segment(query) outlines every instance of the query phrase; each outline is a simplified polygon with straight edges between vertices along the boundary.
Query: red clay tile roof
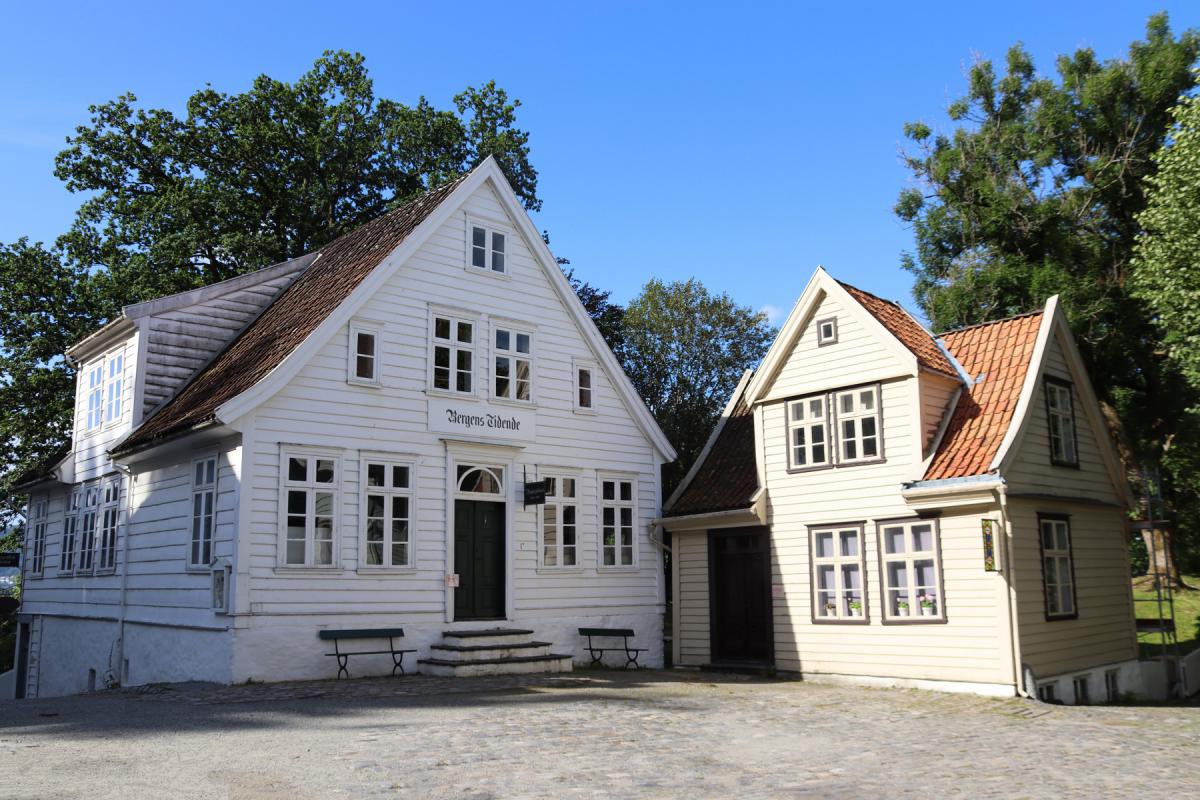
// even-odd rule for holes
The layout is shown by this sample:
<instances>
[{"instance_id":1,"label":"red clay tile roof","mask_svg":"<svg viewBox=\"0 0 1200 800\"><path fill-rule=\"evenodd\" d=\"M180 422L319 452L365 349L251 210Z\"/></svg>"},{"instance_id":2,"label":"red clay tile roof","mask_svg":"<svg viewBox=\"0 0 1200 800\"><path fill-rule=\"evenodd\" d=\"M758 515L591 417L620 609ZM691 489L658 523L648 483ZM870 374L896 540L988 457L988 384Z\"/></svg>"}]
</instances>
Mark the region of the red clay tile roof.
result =
<instances>
[{"instance_id":1,"label":"red clay tile roof","mask_svg":"<svg viewBox=\"0 0 1200 800\"><path fill-rule=\"evenodd\" d=\"M700 467L687 487L666 512L668 516L674 517L748 508L758 488L757 473L755 460L753 415L743 396L738 401Z\"/></svg>"},{"instance_id":2,"label":"red clay tile roof","mask_svg":"<svg viewBox=\"0 0 1200 800\"><path fill-rule=\"evenodd\" d=\"M917 357L919 364L924 368L956 378L960 377L956 368L938 346L933 336L898 304L878 297L870 293L839 281L840 285L887 329L894 336Z\"/></svg>"},{"instance_id":3,"label":"red clay tile roof","mask_svg":"<svg viewBox=\"0 0 1200 800\"><path fill-rule=\"evenodd\" d=\"M345 300L388 254L404 240L464 179L460 178L352 230L320 249L316 260L220 354L116 449L125 452L215 419L218 407L256 384L281 363L337 306Z\"/></svg>"},{"instance_id":4,"label":"red clay tile roof","mask_svg":"<svg viewBox=\"0 0 1200 800\"><path fill-rule=\"evenodd\" d=\"M977 382L961 394L937 451L924 476L926 481L986 474L1011 423L1030 364L1043 313L1039 311L1008 319L974 326L946 333L942 338L951 354Z\"/></svg>"}]
</instances>

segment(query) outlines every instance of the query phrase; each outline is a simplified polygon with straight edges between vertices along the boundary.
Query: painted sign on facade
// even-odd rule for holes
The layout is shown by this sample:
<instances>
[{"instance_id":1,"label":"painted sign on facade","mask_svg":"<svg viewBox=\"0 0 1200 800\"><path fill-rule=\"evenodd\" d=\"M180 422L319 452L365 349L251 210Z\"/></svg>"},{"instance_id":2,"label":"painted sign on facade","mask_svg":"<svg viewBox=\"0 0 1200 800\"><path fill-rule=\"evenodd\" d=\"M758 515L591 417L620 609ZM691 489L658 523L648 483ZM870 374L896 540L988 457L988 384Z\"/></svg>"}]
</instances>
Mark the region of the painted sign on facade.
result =
<instances>
[{"instance_id":1,"label":"painted sign on facade","mask_svg":"<svg viewBox=\"0 0 1200 800\"><path fill-rule=\"evenodd\" d=\"M449 433L465 436L521 441L532 441L536 436L536 414L531 410L519 408L490 406L482 403L465 402L453 399L430 398L428 402L429 428L433 432Z\"/></svg>"}]
</instances>

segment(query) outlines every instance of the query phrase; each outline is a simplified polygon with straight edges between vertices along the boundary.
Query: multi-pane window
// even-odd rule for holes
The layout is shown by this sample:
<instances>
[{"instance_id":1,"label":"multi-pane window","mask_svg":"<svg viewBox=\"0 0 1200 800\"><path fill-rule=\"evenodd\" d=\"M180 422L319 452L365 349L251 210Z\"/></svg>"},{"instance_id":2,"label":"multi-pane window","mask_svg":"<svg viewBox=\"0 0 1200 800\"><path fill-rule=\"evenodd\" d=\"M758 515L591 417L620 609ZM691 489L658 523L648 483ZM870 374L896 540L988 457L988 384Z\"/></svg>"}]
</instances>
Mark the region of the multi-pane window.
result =
<instances>
[{"instance_id":1,"label":"multi-pane window","mask_svg":"<svg viewBox=\"0 0 1200 800\"><path fill-rule=\"evenodd\" d=\"M75 567L78 514L81 503L81 492L77 490L71 493L69 497L65 514L60 554L60 564L59 569L60 573L68 574L72 573Z\"/></svg>"},{"instance_id":2,"label":"multi-pane window","mask_svg":"<svg viewBox=\"0 0 1200 800\"><path fill-rule=\"evenodd\" d=\"M789 452L790 466L794 468L805 468L830 464L830 453L828 449L826 395L821 395L788 402L787 407Z\"/></svg>"},{"instance_id":3,"label":"multi-pane window","mask_svg":"<svg viewBox=\"0 0 1200 800\"><path fill-rule=\"evenodd\" d=\"M1111 703L1119 702L1121 698L1119 679L1119 670L1107 670L1105 673L1105 678L1106 700Z\"/></svg>"},{"instance_id":4,"label":"multi-pane window","mask_svg":"<svg viewBox=\"0 0 1200 800\"><path fill-rule=\"evenodd\" d=\"M120 496L121 480L117 478L104 481L100 517L100 534L96 567L97 571L113 571L116 565L116 551L120 520Z\"/></svg>"},{"instance_id":5,"label":"multi-pane window","mask_svg":"<svg viewBox=\"0 0 1200 800\"><path fill-rule=\"evenodd\" d=\"M109 356L106 363L105 390L106 396L104 421L110 423L120 419L122 411L124 366L123 361L123 352L118 352Z\"/></svg>"},{"instance_id":6,"label":"multi-pane window","mask_svg":"<svg viewBox=\"0 0 1200 800\"><path fill-rule=\"evenodd\" d=\"M86 427L89 431L99 427L103 423L104 403L104 361L100 360L87 368L85 373L87 405Z\"/></svg>"},{"instance_id":7,"label":"multi-pane window","mask_svg":"<svg viewBox=\"0 0 1200 800\"><path fill-rule=\"evenodd\" d=\"M494 397L522 401L531 401L532 369L532 334L514 329L495 327L494 352L495 373L494 378Z\"/></svg>"},{"instance_id":8,"label":"multi-pane window","mask_svg":"<svg viewBox=\"0 0 1200 800\"><path fill-rule=\"evenodd\" d=\"M214 456L193 461L192 479L191 530L188 564L193 567L207 567L212 563L213 557L217 471L217 461Z\"/></svg>"},{"instance_id":9,"label":"multi-pane window","mask_svg":"<svg viewBox=\"0 0 1200 800\"><path fill-rule=\"evenodd\" d=\"M1078 465L1072 389L1069 384L1047 380L1045 383L1051 456L1052 463L1071 466Z\"/></svg>"},{"instance_id":10,"label":"multi-pane window","mask_svg":"<svg viewBox=\"0 0 1200 800\"><path fill-rule=\"evenodd\" d=\"M635 481L628 479L601 478L601 565L607 567L636 565L635 508Z\"/></svg>"},{"instance_id":11,"label":"multi-pane window","mask_svg":"<svg viewBox=\"0 0 1200 800\"><path fill-rule=\"evenodd\" d=\"M928 520L884 524L881 529L881 548L883 573L885 613L888 619L924 618L939 620L944 618L945 611L941 591L940 557L938 551L936 522Z\"/></svg>"},{"instance_id":12,"label":"multi-pane window","mask_svg":"<svg viewBox=\"0 0 1200 800\"><path fill-rule=\"evenodd\" d=\"M30 515L31 537L29 551L29 576L40 576L44 570L47 522L47 503L44 499L31 502Z\"/></svg>"},{"instance_id":13,"label":"multi-pane window","mask_svg":"<svg viewBox=\"0 0 1200 800\"><path fill-rule=\"evenodd\" d=\"M489 270L496 273L506 273L505 259L506 255L506 237L504 233L472 223L471 228L470 255L470 262L473 267Z\"/></svg>"},{"instance_id":14,"label":"multi-pane window","mask_svg":"<svg viewBox=\"0 0 1200 800\"><path fill-rule=\"evenodd\" d=\"M469 394L474 391L474 322L437 314L433 318L433 367L432 384L435 389Z\"/></svg>"},{"instance_id":15,"label":"multi-pane window","mask_svg":"<svg viewBox=\"0 0 1200 800\"><path fill-rule=\"evenodd\" d=\"M412 468L410 464L384 461L367 461L365 467L363 545L365 549L364 565L372 567L409 567L413 565L411 535L412 493Z\"/></svg>"},{"instance_id":16,"label":"multi-pane window","mask_svg":"<svg viewBox=\"0 0 1200 800\"><path fill-rule=\"evenodd\" d=\"M880 457L879 434L879 416L878 387L872 386L837 393L835 397L839 430L840 446L839 462L844 463L876 459Z\"/></svg>"},{"instance_id":17,"label":"multi-pane window","mask_svg":"<svg viewBox=\"0 0 1200 800\"><path fill-rule=\"evenodd\" d=\"M1040 521L1046 617L1051 618L1072 618L1076 613L1069 523L1067 519L1059 517L1042 517Z\"/></svg>"},{"instance_id":18,"label":"multi-pane window","mask_svg":"<svg viewBox=\"0 0 1200 800\"><path fill-rule=\"evenodd\" d=\"M594 383L593 368L589 366L575 366L575 406L577 410L591 411L594 407Z\"/></svg>"},{"instance_id":19,"label":"multi-pane window","mask_svg":"<svg viewBox=\"0 0 1200 800\"><path fill-rule=\"evenodd\" d=\"M1090 704L1090 685L1089 676L1085 675L1073 677L1073 686L1075 697L1075 704L1080 705L1086 705Z\"/></svg>"},{"instance_id":20,"label":"multi-pane window","mask_svg":"<svg viewBox=\"0 0 1200 800\"><path fill-rule=\"evenodd\" d=\"M542 565L546 567L573 567L578 565L577 534L578 507L577 502L577 480L572 477L546 477L545 482L546 494L542 522Z\"/></svg>"},{"instance_id":21,"label":"multi-pane window","mask_svg":"<svg viewBox=\"0 0 1200 800\"><path fill-rule=\"evenodd\" d=\"M865 619L864 569L862 531L857 527L832 527L812 530L813 600L816 618L828 620Z\"/></svg>"},{"instance_id":22,"label":"multi-pane window","mask_svg":"<svg viewBox=\"0 0 1200 800\"><path fill-rule=\"evenodd\" d=\"M350 354L348 366L348 378L351 382L375 384L379 382L380 338L378 333L374 331L352 327L350 331Z\"/></svg>"},{"instance_id":23,"label":"multi-pane window","mask_svg":"<svg viewBox=\"0 0 1200 800\"><path fill-rule=\"evenodd\" d=\"M335 456L285 453L283 458L284 502L284 564L288 566L326 567L334 565L334 543L339 462Z\"/></svg>"},{"instance_id":24,"label":"multi-pane window","mask_svg":"<svg viewBox=\"0 0 1200 800\"><path fill-rule=\"evenodd\" d=\"M76 558L76 573L89 573L93 570L96 545L96 533L99 499L99 487L95 485L83 487L83 507L79 515L77 543L78 551Z\"/></svg>"}]
</instances>

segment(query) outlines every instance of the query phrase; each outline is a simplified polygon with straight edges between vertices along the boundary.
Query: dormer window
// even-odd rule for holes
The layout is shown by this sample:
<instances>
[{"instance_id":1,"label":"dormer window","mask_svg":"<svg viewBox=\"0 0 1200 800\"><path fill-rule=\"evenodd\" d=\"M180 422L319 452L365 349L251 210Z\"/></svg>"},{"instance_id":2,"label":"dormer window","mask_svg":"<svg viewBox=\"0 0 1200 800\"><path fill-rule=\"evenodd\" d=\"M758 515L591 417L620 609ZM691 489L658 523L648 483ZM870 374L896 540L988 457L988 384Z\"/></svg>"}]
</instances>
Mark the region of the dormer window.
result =
<instances>
[{"instance_id":1,"label":"dormer window","mask_svg":"<svg viewBox=\"0 0 1200 800\"><path fill-rule=\"evenodd\" d=\"M86 405L85 430L90 432L107 425L118 422L122 416L123 405L124 352L122 348L86 366L84 373Z\"/></svg>"},{"instance_id":2,"label":"dormer window","mask_svg":"<svg viewBox=\"0 0 1200 800\"><path fill-rule=\"evenodd\" d=\"M836 317L832 317L816 321L817 331L817 340L818 346L826 346L837 342L837 321Z\"/></svg>"},{"instance_id":3,"label":"dormer window","mask_svg":"<svg viewBox=\"0 0 1200 800\"><path fill-rule=\"evenodd\" d=\"M105 381L106 385L105 423L111 423L120 419L122 411L124 365L123 360L123 352L119 351L108 357Z\"/></svg>"},{"instance_id":4,"label":"dormer window","mask_svg":"<svg viewBox=\"0 0 1200 800\"><path fill-rule=\"evenodd\" d=\"M1051 455L1051 462L1056 465L1069 466L1079 466L1078 458L1073 403L1072 387L1070 383L1047 377L1045 383L1048 425Z\"/></svg>"},{"instance_id":5,"label":"dormer window","mask_svg":"<svg viewBox=\"0 0 1200 800\"><path fill-rule=\"evenodd\" d=\"M470 233L469 264L474 267L501 274L506 273L506 234L502 232L478 223L470 223Z\"/></svg>"},{"instance_id":6,"label":"dormer window","mask_svg":"<svg viewBox=\"0 0 1200 800\"><path fill-rule=\"evenodd\" d=\"M352 325L350 329L350 346L348 368L348 381L352 383L375 385L379 384L380 337L377 331Z\"/></svg>"},{"instance_id":7,"label":"dormer window","mask_svg":"<svg viewBox=\"0 0 1200 800\"><path fill-rule=\"evenodd\" d=\"M86 429L90 431L100 427L103 421L104 397L103 383L104 371L104 363L102 359L86 368L87 404Z\"/></svg>"}]
</instances>

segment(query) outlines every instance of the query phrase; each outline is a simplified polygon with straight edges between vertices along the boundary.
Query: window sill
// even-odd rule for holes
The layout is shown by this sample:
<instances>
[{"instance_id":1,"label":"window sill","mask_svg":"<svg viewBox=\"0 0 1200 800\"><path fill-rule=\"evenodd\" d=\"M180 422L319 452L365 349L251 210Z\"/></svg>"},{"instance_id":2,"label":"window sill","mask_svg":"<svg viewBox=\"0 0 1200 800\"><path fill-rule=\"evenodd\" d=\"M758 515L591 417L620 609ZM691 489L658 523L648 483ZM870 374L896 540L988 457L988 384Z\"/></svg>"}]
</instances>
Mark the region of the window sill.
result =
<instances>
[{"instance_id":1,"label":"window sill","mask_svg":"<svg viewBox=\"0 0 1200 800\"><path fill-rule=\"evenodd\" d=\"M537 574L554 575L575 575L585 573L585 568L578 566L540 566L535 569ZM609 571L614 571L613 568L608 568Z\"/></svg>"},{"instance_id":2,"label":"window sill","mask_svg":"<svg viewBox=\"0 0 1200 800\"><path fill-rule=\"evenodd\" d=\"M881 622L885 625L917 625L940 624L946 624L948 620L945 616L922 616L919 614L907 617L893 616L885 616Z\"/></svg>"},{"instance_id":3,"label":"window sill","mask_svg":"<svg viewBox=\"0 0 1200 800\"><path fill-rule=\"evenodd\" d=\"M824 464L820 465L795 467L797 466L789 466L787 472L790 474L797 474L815 472L834 469L836 465L832 464Z\"/></svg>"},{"instance_id":4,"label":"window sill","mask_svg":"<svg viewBox=\"0 0 1200 800\"><path fill-rule=\"evenodd\" d=\"M343 568L335 566L295 566L277 565L272 572L277 575L309 574L342 575L345 571Z\"/></svg>"},{"instance_id":5,"label":"window sill","mask_svg":"<svg viewBox=\"0 0 1200 800\"><path fill-rule=\"evenodd\" d=\"M817 617L812 620L813 624L826 625L870 625L870 617L864 615L861 617Z\"/></svg>"},{"instance_id":6,"label":"window sill","mask_svg":"<svg viewBox=\"0 0 1200 800\"><path fill-rule=\"evenodd\" d=\"M639 572L641 568L637 565L625 565L621 566L599 566L596 568L598 573L634 573Z\"/></svg>"},{"instance_id":7,"label":"window sill","mask_svg":"<svg viewBox=\"0 0 1200 800\"><path fill-rule=\"evenodd\" d=\"M494 270L489 267L480 267L469 264L465 264L464 269L467 273L488 275L492 279L508 281L512 281L512 276L507 269L501 272Z\"/></svg>"},{"instance_id":8,"label":"window sill","mask_svg":"<svg viewBox=\"0 0 1200 800\"><path fill-rule=\"evenodd\" d=\"M1052 457L1050 462L1052 466L1062 467L1072 469L1081 469L1080 462L1076 461L1072 462L1071 461L1057 460Z\"/></svg>"},{"instance_id":9,"label":"window sill","mask_svg":"<svg viewBox=\"0 0 1200 800\"><path fill-rule=\"evenodd\" d=\"M410 566L396 567L374 566L358 567L355 572L361 575L379 576L396 575L414 575L418 573L418 568Z\"/></svg>"},{"instance_id":10,"label":"window sill","mask_svg":"<svg viewBox=\"0 0 1200 800\"><path fill-rule=\"evenodd\" d=\"M377 389L382 388L381 382L377 380L370 380L359 378L347 378L346 383L350 385Z\"/></svg>"},{"instance_id":11,"label":"window sill","mask_svg":"<svg viewBox=\"0 0 1200 800\"><path fill-rule=\"evenodd\" d=\"M185 566L185 573L192 574L201 574L206 575L210 574L213 569L214 565L200 566L202 565L189 565L191 564Z\"/></svg>"},{"instance_id":12,"label":"window sill","mask_svg":"<svg viewBox=\"0 0 1200 800\"><path fill-rule=\"evenodd\" d=\"M1045 614L1045 621L1050 622L1055 622L1073 620L1078 619L1078 612L1068 614L1057 614L1055 615Z\"/></svg>"},{"instance_id":13,"label":"window sill","mask_svg":"<svg viewBox=\"0 0 1200 800\"><path fill-rule=\"evenodd\" d=\"M114 567L112 568L98 569L92 574L97 577L111 576L116 574L116 568Z\"/></svg>"},{"instance_id":14,"label":"window sill","mask_svg":"<svg viewBox=\"0 0 1200 800\"><path fill-rule=\"evenodd\" d=\"M877 458L839 462L833 466L839 468L847 468L880 464L886 463L886 458L879 457L881 458Z\"/></svg>"},{"instance_id":15,"label":"window sill","mask_svg":"<svg viewBox=\"0 0 1200 800\"><path fill-rule=\"evenodd\" d=\"M430 397L434 397L466 401L478 402L482 399L473 392L469 393L458 392L433 388L427 388L424 393Z\"/></svg>"},{"instance_id":16,"label":"window sill","mask_svg":"<svg viewBox=\"0 0 1200 800\"><path fill-rule=\"evenodd\" d=\"M593 408L589 408L575 407L573 410L575 414L587 416L596 416L600 413Z\"/></svg>"},{"instance_id":17,"label":"window sill","mask_svg":"<svg viewBox=\"0 0 1200 800\"><path fill-rule=\"evenodd\" d=\"M535 401L527 401L515 400L493 396L488 399L490 403L496 405L535 410L537 409L537 405Z\"/></svg>"}]
</instances>

